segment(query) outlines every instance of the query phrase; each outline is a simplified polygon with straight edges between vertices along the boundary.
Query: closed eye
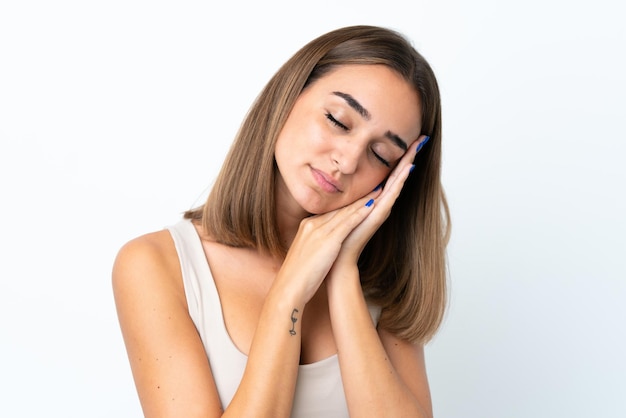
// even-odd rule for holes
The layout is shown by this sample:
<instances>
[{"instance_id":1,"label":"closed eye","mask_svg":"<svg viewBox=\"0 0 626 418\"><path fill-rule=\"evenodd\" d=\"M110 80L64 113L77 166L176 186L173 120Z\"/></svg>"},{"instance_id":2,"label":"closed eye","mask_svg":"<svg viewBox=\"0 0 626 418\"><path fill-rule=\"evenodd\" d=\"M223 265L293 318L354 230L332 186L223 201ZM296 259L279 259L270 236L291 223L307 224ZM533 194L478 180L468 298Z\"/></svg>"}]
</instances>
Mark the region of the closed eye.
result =
<instances>
[{"instance_id":1,"label":"closed eye","mask_svg":"<svg viewBox=\"0 0 626 418\"><path fill-rule=\"evenodd\" d=\"M390 167L390 163L378 154L376 152L372 151L372 152L376 159L377 159L383 164L387 167Z\"/></svg>"},{"instance_id":2,"label":"closed eye","mask_svg":"<svg viewBox=\"0 0 626 418\"><path fill-rule=\"evenodd\" d=\"M327 112L325 115L329 122L330 122L334 125L345 131L349 131L349 128L335 118L332 114ZM381 163L387 167L391 167L390 162L374 151L372 149L372 153L375 158Z\"/></svg>"},{"instance_id":3,"label":"closed eye","mask_svg":"<svg viewBox=\"0 0 626 418\"><path fill-rule=\"evenodd\" d=\"M325 115L328 120L334 125L342 129L342 130L349 131L349 128L343 124L333 117L333 115L329 113L326 113Z\"/></svg>"}]
</instances>

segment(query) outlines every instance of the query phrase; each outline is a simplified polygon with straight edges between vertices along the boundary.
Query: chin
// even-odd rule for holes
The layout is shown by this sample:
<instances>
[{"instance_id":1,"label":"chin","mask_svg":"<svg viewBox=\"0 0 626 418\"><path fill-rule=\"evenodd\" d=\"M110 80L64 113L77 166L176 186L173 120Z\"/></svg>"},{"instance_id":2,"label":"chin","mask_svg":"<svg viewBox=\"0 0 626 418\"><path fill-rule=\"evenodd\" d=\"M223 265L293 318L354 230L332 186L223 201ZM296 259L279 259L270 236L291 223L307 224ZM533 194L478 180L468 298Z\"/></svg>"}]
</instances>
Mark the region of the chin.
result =
<instances>
[{"instance_id":1,"label":"chin","mask_svg":"<svg viewBox=\"0 0 626 418\"><path fill-rule=\"evenodd\" d=\"M328 209L319 205L310 204L306 204L308 205L301 206L304 212L309 216L314 215L319 215L330 211L333 209Z\"/></svg>"},{"instance_id":2,"label":"chin","mask_svg":"<svg viewBox=\"0 0 626 418\"><path fill-rule=\"evenodd\" d=\"M330 205L318 197L308 198L302 200L299 204L303 211L310 215L317 215L329 212L339 207L340 206Z\"/></svg>"},{"instance_id":3,"label":"chin","mask_svg":"<svg viewBox=\"0 0 626 418\"><path fill-rule=\"evenodd\" d=\"M299 196L295 198L296 203L301 207L303 211L310 215L320 215L346 206L357 200L363 196L356 197L352 200L347 202L339 197L346 197L337 194L335 199L332 195L321 195L316 192L310 190L303 193Z\"/></svg>"},{"instance_id":4,"label":"chin","mask_svg":"<svg viewBox=\"0 0 626 418\"><path fill-rule=\"evenodd\" d=\"M343 203L335 204L319 204L317 205L308 203L310 204L302 207L306 212L312 215L318 215L326 213L343 207L347 205Z\"/></svg>"}]
</instances>

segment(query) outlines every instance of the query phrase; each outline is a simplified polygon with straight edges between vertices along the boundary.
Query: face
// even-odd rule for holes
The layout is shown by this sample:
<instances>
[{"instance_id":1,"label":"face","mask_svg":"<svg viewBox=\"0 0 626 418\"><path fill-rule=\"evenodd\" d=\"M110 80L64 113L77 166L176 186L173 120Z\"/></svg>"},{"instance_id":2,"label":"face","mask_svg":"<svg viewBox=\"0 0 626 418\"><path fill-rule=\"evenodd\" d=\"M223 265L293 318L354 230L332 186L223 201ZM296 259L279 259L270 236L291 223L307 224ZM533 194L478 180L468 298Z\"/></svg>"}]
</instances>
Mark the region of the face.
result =
<instances>
[{"instance_id":1,"label":"face","mask_svg":"<svg viewBox=\"0 0 626 418\"><path fill-rule=\"evenodd\" d=\"M298 98L277 140L274 154L278 167L277 182L277 201L280 209L290 208L309 214L320 214L345 206L369 193L386 178L411 144L418 138L421 128L421 108L419 97L410 84L390 68L380 65L350 65L339 67L307 87Z\"/></svg>"}]
</instances>

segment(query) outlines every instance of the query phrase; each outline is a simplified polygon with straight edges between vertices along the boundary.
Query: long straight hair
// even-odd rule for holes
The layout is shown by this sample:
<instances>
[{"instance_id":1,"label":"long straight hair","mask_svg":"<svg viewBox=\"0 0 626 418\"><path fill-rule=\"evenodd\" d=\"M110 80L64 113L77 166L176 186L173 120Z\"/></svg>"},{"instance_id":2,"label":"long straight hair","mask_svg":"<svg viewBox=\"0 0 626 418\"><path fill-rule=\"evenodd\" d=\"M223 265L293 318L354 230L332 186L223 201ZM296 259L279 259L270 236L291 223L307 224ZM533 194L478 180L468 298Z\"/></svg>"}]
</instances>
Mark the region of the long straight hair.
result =
<instances>
[{"instance_id":1,"label":"long straight hair","mask_svg":"<svg viewBox=\"0 0 626 418\"><path fill-rule=\"evenodd\" d=\"M441 182L441 108L439 88L431 67L404 36L390 29L372 26L350 26L329 32L311 41L294 54L273 76L252 105L239 130L205 204L185 213L186 218L201 222L205 232L215 240L228 246L257 248L276 256L284 256L288 249L280 241L275 203L275 182L277 170L274 155L276 140L297 98L304 89L337 67L344 65L385 65L398 73L415 89L421 100L422 134L430 135L430 140L416 156L414 170L407 180L389 216L365 247L358 263L363 291L372 302L383 308L379 326L407 340L425 343L435 334L443 318L447 297L447 279L445 250L449 235L449 213Z\"/></svg>"}]
</instances>

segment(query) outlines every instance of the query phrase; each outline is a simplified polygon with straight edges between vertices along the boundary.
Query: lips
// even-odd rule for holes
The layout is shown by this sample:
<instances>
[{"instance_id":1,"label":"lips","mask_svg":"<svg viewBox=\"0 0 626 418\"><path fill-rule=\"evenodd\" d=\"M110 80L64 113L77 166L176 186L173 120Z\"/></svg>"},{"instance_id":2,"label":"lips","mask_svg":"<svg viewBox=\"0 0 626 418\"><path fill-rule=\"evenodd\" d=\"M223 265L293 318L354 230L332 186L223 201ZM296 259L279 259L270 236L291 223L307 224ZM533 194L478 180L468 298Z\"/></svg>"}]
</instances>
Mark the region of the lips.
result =
<instances>
[{"instance_id":1,"label":"lips","mask_svg":"<svg viewBox=\"0 0 626 418\"><path fill-rule=\"evenodd\" d=\"M323 172L314 168L311 168L312 173L315 180L321 189L329 193L338 193L342 192L341 184L335 180L330 176Z\"/></svg>"}]
</instances>

